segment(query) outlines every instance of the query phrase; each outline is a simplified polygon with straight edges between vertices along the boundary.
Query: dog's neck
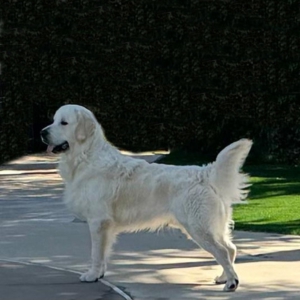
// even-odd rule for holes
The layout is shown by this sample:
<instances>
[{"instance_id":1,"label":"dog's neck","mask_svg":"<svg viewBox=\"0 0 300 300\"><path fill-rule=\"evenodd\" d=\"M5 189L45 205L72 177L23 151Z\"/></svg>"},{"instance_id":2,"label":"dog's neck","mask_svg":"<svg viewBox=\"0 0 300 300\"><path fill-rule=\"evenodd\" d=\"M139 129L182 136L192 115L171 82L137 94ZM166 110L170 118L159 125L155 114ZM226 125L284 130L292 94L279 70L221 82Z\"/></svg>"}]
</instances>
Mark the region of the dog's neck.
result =
<instances>
[{"instance_id":1,"label":"dog's neck","mask_svg":"<svg viewBox=\"0 0 300 300\"><path fill-rule=\"evenodd\" d=\"M86 168L89 163L93 161L98 161L92 157L96 156L100 156L107 157L104 153L108 153L116 155L116 156L121 155L117 149L108 142L100 125L96 126L94 134L81 143L77 143L76 145L70 145L70 149L66 152L61 155L60 161L60 165L64 165L64 167L60 169L60 175L66 182L70 182L74 180L74 176L79 168ZM111 151L113 147L116 151ZM94 150L97 149L97 151Z\"/></svg>"}]
</instances>

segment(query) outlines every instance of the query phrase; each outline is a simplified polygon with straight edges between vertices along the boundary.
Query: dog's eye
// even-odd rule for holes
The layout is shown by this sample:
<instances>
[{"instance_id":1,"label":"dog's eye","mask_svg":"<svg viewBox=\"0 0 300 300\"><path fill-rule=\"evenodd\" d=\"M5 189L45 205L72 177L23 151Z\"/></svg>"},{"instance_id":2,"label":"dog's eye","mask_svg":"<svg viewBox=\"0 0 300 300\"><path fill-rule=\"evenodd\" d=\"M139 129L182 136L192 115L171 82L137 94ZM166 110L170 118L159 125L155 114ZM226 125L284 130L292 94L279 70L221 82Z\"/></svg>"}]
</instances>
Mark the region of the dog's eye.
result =
<instances>
[{"instance_id":1,"label":"dog's eye","mask_svg":"<svg viewBox=\"0 0 300 300\"><path fill-rule=\"evenodd\" d=\"M61 121L61 125L68 125L68 123L64 121Z\"/></svg>"}]
</instances>

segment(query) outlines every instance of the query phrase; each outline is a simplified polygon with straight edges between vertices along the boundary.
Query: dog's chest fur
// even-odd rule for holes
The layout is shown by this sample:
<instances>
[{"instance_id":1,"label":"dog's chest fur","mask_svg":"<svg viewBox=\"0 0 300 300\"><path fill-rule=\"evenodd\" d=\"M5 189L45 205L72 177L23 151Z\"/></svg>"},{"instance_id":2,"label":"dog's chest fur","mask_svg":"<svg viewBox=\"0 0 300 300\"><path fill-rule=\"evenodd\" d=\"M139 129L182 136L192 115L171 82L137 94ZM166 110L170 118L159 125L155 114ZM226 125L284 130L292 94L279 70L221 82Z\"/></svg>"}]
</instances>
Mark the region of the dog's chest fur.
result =
<instances>
[{"instance_id":1,"label":"dog's chest fur","mask_svg":"<svg viewBox=\"0 0 300 300\"><path fill-rule=\"evenodd\" d=\"M85 221L87 220L88 213L89 209L87 199L85 199L85 195L86 195L84 186L80 186L76 180L74 180L75 172L74 172L77 167L74 168L74 165L66 162L61 162L59 166L59 172L65 184L64 194L63 199L65 204L70 211L78 218Z\"/></svg>"}]
</instances>

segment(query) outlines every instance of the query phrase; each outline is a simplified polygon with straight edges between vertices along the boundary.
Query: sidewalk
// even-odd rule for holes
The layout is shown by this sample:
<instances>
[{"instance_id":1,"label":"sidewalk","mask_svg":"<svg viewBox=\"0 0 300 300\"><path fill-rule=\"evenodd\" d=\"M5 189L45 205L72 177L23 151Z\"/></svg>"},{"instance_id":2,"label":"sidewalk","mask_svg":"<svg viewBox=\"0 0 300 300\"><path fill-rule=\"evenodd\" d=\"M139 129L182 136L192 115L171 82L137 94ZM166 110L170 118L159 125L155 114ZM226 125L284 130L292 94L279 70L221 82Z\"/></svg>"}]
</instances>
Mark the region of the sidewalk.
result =
<instances>
[{"instance_id":1,"label":"sidewalk","mask_svg":"<svg viewBox=\"0 0 300 300\"><path fill-rule=\"evenodd\" d=\"M65 208L61 200L62 186L61 179L53 168L56 162L38 158L29 157L0 168L0 224L1 228L0 243L0 300L53 299L121 299L125 298L109 288L102 282L87 284L80 283L77 273L86 271L90 263L90 243L87 225L74 219ZM164 230L158 233L140 233L120 235L105 278L105 282L112 283L132 298L136 300L161 299L159 300L177 299L299 299L300 237L271 234L239 232L234 232L234 240L239 250L236 266L240 279L240 288L234 293L222 293L223 285L213 285L213 278L221 274L221 269L208 253L200 249L177 230ZM41 163L53 165L51 169L41 168ZM38 294L43 298L33 298ZM17 163L22 168L16 168ZM41 280L35 279L41 275ZM52 267L59 269L48 269Z\"/></svg>"}]
</instances>

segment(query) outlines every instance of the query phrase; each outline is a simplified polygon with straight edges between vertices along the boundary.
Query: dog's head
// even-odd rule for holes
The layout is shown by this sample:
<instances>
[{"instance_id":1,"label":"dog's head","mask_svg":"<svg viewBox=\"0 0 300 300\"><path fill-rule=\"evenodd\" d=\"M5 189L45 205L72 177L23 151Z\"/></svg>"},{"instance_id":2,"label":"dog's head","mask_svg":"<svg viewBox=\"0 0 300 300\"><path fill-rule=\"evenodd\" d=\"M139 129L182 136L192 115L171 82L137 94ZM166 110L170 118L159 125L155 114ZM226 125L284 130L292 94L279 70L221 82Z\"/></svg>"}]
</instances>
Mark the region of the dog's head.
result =
<instances>
[{"instance_id":1,"label":"dog's head","mask_svg":"<svg viewBox=\"0 0 300 300\"><path fill-rule=\"evenodd\" d=\"M97 122L92 112L81 106L77 105L64 105L57 110L54 116L54 120L52 124L42 129L41 134L41 138L44 143L48 145L47 152L60 153L65 152L78 144L83 144L94 134Z\"/></svg>"}]
</instances>

